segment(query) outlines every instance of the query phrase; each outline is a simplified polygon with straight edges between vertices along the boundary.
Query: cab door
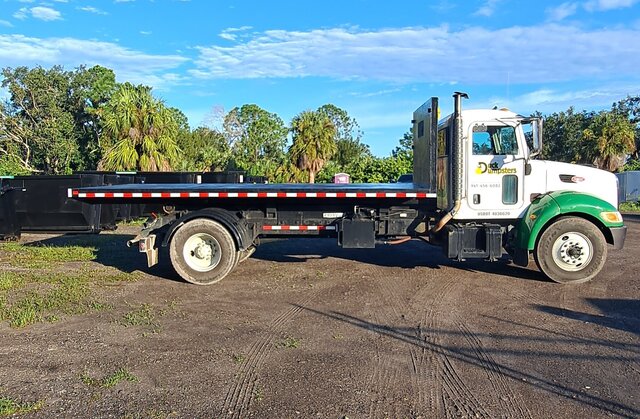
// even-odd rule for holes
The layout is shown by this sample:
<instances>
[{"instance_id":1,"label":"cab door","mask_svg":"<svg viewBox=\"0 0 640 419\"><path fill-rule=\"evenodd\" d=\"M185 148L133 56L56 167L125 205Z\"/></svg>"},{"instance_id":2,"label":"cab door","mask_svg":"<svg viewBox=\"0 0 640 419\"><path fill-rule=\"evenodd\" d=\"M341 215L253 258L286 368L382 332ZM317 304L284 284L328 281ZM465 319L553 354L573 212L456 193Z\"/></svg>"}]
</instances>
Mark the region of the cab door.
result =
<instances>
[{"instance_id":1,"label":"cab door","mask_svg":"<svg viewBox=\"0 0 640 419\"><path fill-rule=\"evenodd\" d=\"M470 128L470 145L467 175L468 197L468 204L471 209L477 211L477 216L481 218L494 218L517 217L519 210L523 205L525 165L524 152L519 145L518 141L520 125L512 126L493 121L485 123L475 123Z\"/></svg>"}]
</instances>

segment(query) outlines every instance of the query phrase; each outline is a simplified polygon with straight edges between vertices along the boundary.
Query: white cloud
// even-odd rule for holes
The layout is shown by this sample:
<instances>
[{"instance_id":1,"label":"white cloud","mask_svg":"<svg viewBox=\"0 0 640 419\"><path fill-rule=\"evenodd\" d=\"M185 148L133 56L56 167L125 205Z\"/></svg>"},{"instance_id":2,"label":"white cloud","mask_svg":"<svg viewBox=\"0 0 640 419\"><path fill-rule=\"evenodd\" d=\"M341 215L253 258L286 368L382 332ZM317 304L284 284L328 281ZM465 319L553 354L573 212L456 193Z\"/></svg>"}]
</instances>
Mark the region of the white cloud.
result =
<instances>
[{"instance_id":1,"label":"white cloud","mask_svg":"<svg viewBox=\"0 0 640 419\"><path fill-rule=\"evenodd\" d=\"M84 6L82 7L77 7L78 10L84 11L90 13L101 15L107 15L108 13L100 9L96 8L92 6Z\"/></svg>"},{"instance_id":2,"label":"white cloud","mask_svg":"<svg viewBox=\"0 0 640 419\"><path fill-rule=\"evenodd\" d=\"M224 29L219 35L220 38L231 41L234 41L238 39L238 32L243 32L252 29L252 27L250 26L244 26L235 28L233 27Z\"/></svg>"},{"instance_id":3,"label":"white cloud","mask_svg":"<svg viewBox=\"0 0 640 419\"><path fill-rule=\"evenodd\" d=\"M31 14L33 18L45 21L50 21L57 20L61 19L61 15L59 11L49 7L38 6L30 9Z\"/></svg>"},{"instance_id":4,"label":"white cloud","mask_svg":"<svg viewBox=\"0 0 640 419\"><path fill-rule=\"evenodd\" d=\"M25 7L23 7L16 11L13 15L14 18L19 20L23 20L27 18L28 17L29 9Z\"/></svg>"},{"instance_id":5,"label":"white cloud","mask_svg":"<svg viewBox=\"0 0 640 419\"><path fill-rule=\"evenodd\" d=\"M4 20L0 20L0 26L11 27L13 27L13 24L11 22Z\"/></svg>"},{"instance_id":6,"label":"white cloud","mask_svg":"<svg viewBox=\"0 0 640 419\"><path fill-rule=\"evenodd\" d=\"M570 16L574 15L577 11L579 6L577 2L565 2L558 6L546 9L546 13L548 20L553 21L560 21Z\"/></svg>"},{"instance_id":7,"label":"white cloud","mask_svg":"<svg viewBox=\"0 0 640 419\"><path fill-rule=\"evenodd\" d=\"M502 0L485 0L484 4L473 14L475 15L489 17L493 15L496 9L496 8L501 1Z\"/></svg>"},{"instance_id":8,"label":"white cloud","mask_svg":"<svg viewBox=\"0 0 640 419\"><path fill-rule=\"evenodd\" d=\"M631 7L640 0L591 0L586 2L585 2L584 6L587 11L605 11Z\"/></svg>"},{"instance_id":9,"label":"white cloud","mask_svg":"<svg viewBox=\"0 0 640 419\"><path fill-rule=\"evenodd\" d=\"M484 105L495 104L499 106L506 106L523 113L538 111L548 113L566 109L570 106L574 106L579 111L584 109L591 110L609 108L613 103L622 99L628 95L636 95L640 94L640 84L605 84L595 87L583 88L579 90L562 90L547 88L543 88L520 95L510 99L493 97Z\"/></svg>"},{"instance_id":10,"label":"white cloud","mask_svg":"<svg viewBox=\"0 0 640 419\"><path fill-rule=\"evenodd\" d=\"M189 59L175 55L152 55L129 49L114 43L84 40L72 38L37 38L20 35L0 35L0 61L4 66L37 65L47 66L56 65L63 65L67 67L101 65L114 70L119 79L140 83L149 84L159 88L167 84L175 84L176 77L173 71Z\"/></svg>"},{"instance_id":11,"label":"white cloud","mask_svg":"<svg viewBox=\"0 0 640 419\"><path fill-rule=\"evenodd\" d=\"M191 72L195 77L217 79L320 77L343 79L362 79L407 82L447 83L453 80L465 84L504 83L508 76L511 83L526 83L555 82L580 79L606 79L616 76L637 78L640 65L640 44L628 40L640 39L640 29L608 29L588 30L565 25L547 24L541 26L515 27L493 30L477 27L470 27L455 31L445 26L429 28L404 28L369 31L342 28L313 30L309 32L276 30L260 33L231 46L196 46L199 55Z\"/></svg>"},{"instance_id":12,"label":"white cloud","mask_svg":"<svg viewBox=\"0 0 640 419\"><path fill-rule=\"evenodd\" d=\"M141 35L148 36L152 34L152 31L141 31L139 32Z\"/></svg>"}]
</instances>

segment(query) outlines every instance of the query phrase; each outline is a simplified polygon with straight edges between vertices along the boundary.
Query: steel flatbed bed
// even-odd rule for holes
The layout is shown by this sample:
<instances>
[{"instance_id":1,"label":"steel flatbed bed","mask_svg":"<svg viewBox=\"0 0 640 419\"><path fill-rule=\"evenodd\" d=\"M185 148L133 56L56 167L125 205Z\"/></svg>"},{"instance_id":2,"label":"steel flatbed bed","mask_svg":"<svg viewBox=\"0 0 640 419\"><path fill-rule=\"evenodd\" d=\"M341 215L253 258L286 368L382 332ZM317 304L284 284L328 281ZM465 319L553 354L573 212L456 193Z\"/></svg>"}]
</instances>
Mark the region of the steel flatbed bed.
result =
<instances>
[{"instance_id":1,"label":"steel flatbed bed","mask_svg":"<svg viewBox=\"0 0 640 419\"><path fill-rule=\"evenodd\" d=\"M149 199L230 198L351 198L404 199L421 199L436 198L435 193L431 193L427 188L417 186L413 184L389 183L377 184L136 184L89 187L68 190L69 197L92 202L115 199L126 199L145 200Z\"/></svg>"}]
</instances>

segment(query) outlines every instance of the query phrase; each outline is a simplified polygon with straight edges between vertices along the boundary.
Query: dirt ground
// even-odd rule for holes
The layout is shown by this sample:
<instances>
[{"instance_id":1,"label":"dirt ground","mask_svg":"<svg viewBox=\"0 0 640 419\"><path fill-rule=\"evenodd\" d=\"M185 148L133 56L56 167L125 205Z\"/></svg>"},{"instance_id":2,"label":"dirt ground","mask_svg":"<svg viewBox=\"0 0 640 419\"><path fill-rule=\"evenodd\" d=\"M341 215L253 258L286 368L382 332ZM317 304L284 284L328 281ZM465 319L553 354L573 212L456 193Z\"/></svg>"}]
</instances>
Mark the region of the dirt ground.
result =
<instances>
[{"instance_id":1,"label":"dirt ground","mask_svg":"<svg viewBox=\"0 0 640 419\"><path fill-rule=\"evenodd\" d=\"M100 296L108 308L64 317L53 323L43 322L17 329L0 323L0 394L26 402L41 401L41 408L26 417L229 418L426 418L444 417L519 418L557 418L640 417L640 220L629 218L626 249L610 252L605 271L589 284L565 286L545 281L532 263L528 270L505 263L450 262L438 250L420 241L368 250L341 250L332 240L302 239L265 242L223 282L203 288L178 281L165 260L152 269L146 268L144 256L124 246L130 228L100 240L93 268L106 271L143 272L142 279L100 287ZM54 246L75 239L24 235L23 241L41 240ZM119 370L132 376L111 386L99 382ZM121 321L137 309L143 321Z\"/></svg>"}]
</instances>

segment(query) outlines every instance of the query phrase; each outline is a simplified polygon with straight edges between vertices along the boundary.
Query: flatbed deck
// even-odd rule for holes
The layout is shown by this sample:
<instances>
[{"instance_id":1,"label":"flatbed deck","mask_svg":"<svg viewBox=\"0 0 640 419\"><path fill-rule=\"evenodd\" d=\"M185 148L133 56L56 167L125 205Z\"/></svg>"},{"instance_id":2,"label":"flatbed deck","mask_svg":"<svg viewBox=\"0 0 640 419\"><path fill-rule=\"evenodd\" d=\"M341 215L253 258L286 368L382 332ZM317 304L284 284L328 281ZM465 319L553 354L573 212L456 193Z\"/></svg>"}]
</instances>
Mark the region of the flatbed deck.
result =
<instances>
[{"instance_id":1,"label":"flatbed deck","mask_svg":"<svg viewBox=\"0 0 640 419\"><path fill-rule=\"evenodd\" d=\"M377 183L375 184L135 184L89 187L69 189L68 196L76 199L88 201L102 201L112 199L125 199L140 200L170 198L196 199L209 198L363 198L402 199L432 199L436 197L428 188L412 184L394 183Z\"/></svg>"}]
</instances>

